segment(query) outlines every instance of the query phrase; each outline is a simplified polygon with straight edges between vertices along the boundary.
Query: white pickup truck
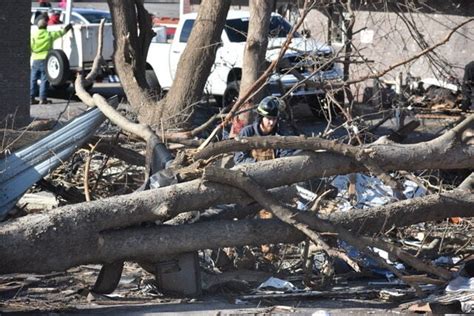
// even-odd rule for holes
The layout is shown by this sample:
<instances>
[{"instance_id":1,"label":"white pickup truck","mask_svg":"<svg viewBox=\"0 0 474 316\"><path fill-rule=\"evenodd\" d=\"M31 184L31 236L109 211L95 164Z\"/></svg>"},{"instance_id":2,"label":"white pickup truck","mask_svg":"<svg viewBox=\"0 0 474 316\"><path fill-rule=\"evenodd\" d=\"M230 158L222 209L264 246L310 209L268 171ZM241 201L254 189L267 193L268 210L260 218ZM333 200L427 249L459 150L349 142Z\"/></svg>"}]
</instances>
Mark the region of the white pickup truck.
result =
<instances>
[{"instance_id":1,"label":"white pickup truck","mask_svg":"<svg viewBox=\"0 0 474 316\"><path fill-rule=\"evenodd\" d=\"M249 21L249 12L243 11L229 11L224 30L221 37L221 44L216 54L216 58L205 88L205 92L214 95L224 106L230 104L238 95L242 69L245 44ZM305 38L297 33L284 57L286 61L269 79L266 93L278 96L283 94L299 82L301 78L311 76L310 80L337 80L342 78L342 71L338 65L331 62L324 66L321 71L314 73L314 69L318 68L330 59L334 53L333 47L319 43L312 39ZM174 37L170 44L166 39L162 29L153 40L150 46L147 58L147 76L149 85L153 88L158 82L164 91L170 88L174 79L178 62L185 47L197 16L196 12L181 16ZM269 34L269 42L266 56L267 62L276 58L292 26L278 14L272 13ZM323 97L324 91L301 85L292 92L292 99L299 99L304 98L308 101L319 98L311 98L311 96ZM299 74L295 75L290 73L290 68L295 69Z\"/></svg>"}]
</instances>

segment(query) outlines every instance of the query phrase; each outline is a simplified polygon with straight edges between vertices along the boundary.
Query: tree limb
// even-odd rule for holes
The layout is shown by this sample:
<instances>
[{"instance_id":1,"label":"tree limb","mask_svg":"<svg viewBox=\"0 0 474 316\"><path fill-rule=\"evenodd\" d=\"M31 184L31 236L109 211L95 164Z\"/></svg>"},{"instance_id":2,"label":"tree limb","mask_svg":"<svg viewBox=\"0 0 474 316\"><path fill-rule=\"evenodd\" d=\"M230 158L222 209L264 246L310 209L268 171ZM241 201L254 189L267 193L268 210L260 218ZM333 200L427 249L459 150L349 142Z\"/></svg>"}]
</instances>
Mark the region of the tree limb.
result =
<instances>
[{"instance_id":1,"label":"tree limb","mask_svg":"<svg viewBox=\"0 0 474 316\"><path fill-rule=\"evenodd\" d=\"M387 263L370 249L368 244L364 241L345 229L320 218L316 215L306 212L299 212L283 205L273 198L273 196L262 188L253 180L241 172L213 167L207 167L204 172L203 179L216 182L227 185L236 187L245 192L252 197L264 208L270 211L281 220L295 227L306 235L317 244L322 245L325 250L329 252L328 247L324 242L321 244L320 238L314 231L336 233L342 239L356 247L360 251L378 262L383 267L389 270L416 290L418 295L422 294L421 289L415 284L405 279L400 271Z\"/></svg>"},{"instance_id":2,"label":"tree limb","mask_svg":"<svg viewBox=\"0 0 474 316\"><path fill-rule=\"evenodd\" d=\"M33 214L0 224L0 273L61 271L80 264L113 262L120 260L135 260L140 257L149 260L159 259L160 255L184 252L201 249L250 244L257 245L264 243L293 242L302 241L304 237L289 226L278 221L216 221L172 227L129 227L160 219L169 218L183 211L204 209L212 205L227 203L249 201L247 196L236 189L210 183L202 184L196 180L191 185L183 184L101 200L67 206L42 214ZM474 197L470 192L454 191L438 195L398 202L379 208L348 213L339 217L330 217L331 222L356 231L362 226L364 233L379 232L383 227L402 226L454 216L467 217L474 217Z\"/></svg>"},{"instance_id":3,"label":"tree limb","mask_svg":"<svg viewBox=\"0 0 474 316\"><path fill-rule=\"evenodd\" d=\"M392 143L393 144L382 144L374 143L358 147L316 137L298 136L273 136L255 137L237 138L210 144L205 148L193 154L195 159L207 159L216 155L230 152L243 151L248 151L259 148L270 149L275 149L279 148L284 149L325 150L335 153L354 158L361 162L368 154L371 158L375 158L380 152L383 156L383 152L396 152L403 151L410 153L420 154L433 151L446 152L446 148L468 143L466 149L472 152L472 147L468 142L471 138L463 139L463 132L474 127L474 115L470 115L458 125L443 135L433 140L423 143L404 145Z\"/></svg>"}]
</instances>

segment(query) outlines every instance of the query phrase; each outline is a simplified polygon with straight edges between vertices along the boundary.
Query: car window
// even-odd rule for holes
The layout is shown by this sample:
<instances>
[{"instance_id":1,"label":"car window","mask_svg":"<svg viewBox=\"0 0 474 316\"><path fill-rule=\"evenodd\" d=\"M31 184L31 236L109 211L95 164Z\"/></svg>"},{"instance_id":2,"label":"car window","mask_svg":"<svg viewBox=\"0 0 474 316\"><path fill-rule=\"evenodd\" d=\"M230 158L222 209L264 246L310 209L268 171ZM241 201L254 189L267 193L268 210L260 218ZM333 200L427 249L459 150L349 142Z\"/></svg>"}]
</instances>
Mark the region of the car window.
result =
<instances>
[{"instance_id":1,"label":"car window","mask_svg":"<svg viewBox=\"0 0 474 316\"><path fill-rule=\"evenodd\" d=\"M226 21L225 30L230 41L233 42L245 42L247 38L247 34L248 30L249 22L248 18L244 18L240 19L230 19Z\"/></svg>"},{"instance_id":2,"label":"car window","mask_svg":"<svg viewBox=\"0 0 474 316\"><path fill-rule=\"evenodd\" d=\"M71 14L70 21L71 23L78 24L84 24L85 22L79 17L75 15ZM63 12L61 20L63 21L66 19L64 18L65 14Z\"/></svg>"},{"instance_id":3,"label":"car window","mask_svg":"<svg viewBox=\"0 0 474 316\"><path fill-rule=\"evenodd\" d=\"M185 43L187 42L191 32L194 22L194 20L186 20L183 25L181 32L179 41L183 43Z\"/></svg>"},{"instance_id":4,"label":"car window","mask_svg":"<svg viewBox=\"0 0 474 316\"><path fill-rule=\"evenodd\" d=\"M249 25L249 18L241 18L239 19L230 19L226 21L225 30L228 37L231 42L245 42L247 38L248 29ZM291 30L291 25L285 20L279 16L272 16L270 22L268 37L287 37ZM300 37L300 35L295 32L294 37Z\"/></svg>"},{"instance_id":5,"label":"car window","mask_svg":"<svg viewBox=\"0 0 474 316\"><path fill-rule=\"evenodd\" d=\"M111 23L112 21L110 13L106 12L81 12L80 14L90 23L101 23L99 22L104 18L106 23Z\"/></svg>"},{"instance_id":6,"label":"car window","mask_svg":"<svg viewBox=\"0 0 474 316\"><path fill-rule=\"evenodd\" d=\"M292 28L292 26L284 19L280 16L272 16L270 21L269 34L270 37L287 37L290 32ZM296 33L292 36L295 37L300 37L299 33L294 32Z\"/></svg>"}]
</instances>

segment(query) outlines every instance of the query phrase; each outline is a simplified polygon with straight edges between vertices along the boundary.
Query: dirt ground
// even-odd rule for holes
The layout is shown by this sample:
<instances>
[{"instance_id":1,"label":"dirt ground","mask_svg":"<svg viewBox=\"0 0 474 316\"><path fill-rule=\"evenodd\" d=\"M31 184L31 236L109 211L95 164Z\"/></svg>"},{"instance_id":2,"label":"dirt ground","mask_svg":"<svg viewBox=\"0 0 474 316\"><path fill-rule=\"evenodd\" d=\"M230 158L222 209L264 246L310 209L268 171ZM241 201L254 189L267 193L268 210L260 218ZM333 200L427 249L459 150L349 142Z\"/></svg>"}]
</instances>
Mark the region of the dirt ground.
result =
<instances>
[{"instance_id":1,"label":"dirt ground","mask_svg":"<svg viewBox=\"0 0 474 316\"><path fill-rule=\"evenodd\" d=\"M71 269L63 273L54 273L47 275L5 275L0 277L0 311L6 314L16 312L25 312L44 313L48 312L92 314L101 313L128 314L156 313L173 314L216 314L239 314L272 313L309 313L320 312L324 314L339 315L351 314L356 315L369 312L387 312L391 314L388 309L394 308L396 304L374 298L366 299L362 298L373 296L375 292L361 286L355 287L350 291L355 292L359 291L361 299L336 297L330 290L325 295L334 298L316 297L303 297L284 300L266 299L248 301L238 300L238 294L207 294L198 298L178 298L166 297L149 290L146 283L152 277L135 264L129 262L126 266L117 290L112 295L100 295L91 293L89 288L94 283L101 266L93 265L83 266Z\"/></svg>"}]
</instances>

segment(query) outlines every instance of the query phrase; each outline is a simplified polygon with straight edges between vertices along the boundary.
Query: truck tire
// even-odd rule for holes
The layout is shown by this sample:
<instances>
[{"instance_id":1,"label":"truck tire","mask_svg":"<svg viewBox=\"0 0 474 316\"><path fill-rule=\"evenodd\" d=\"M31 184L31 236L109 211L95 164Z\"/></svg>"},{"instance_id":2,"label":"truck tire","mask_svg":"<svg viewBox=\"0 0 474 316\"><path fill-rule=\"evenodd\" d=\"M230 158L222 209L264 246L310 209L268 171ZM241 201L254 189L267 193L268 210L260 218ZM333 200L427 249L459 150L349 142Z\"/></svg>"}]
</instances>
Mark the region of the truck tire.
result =
<instances>
[{"instance_id":1,"label":"truck tire","mask_svg":"<svg viewBox=\"0 0 474 316\"><path fill-rule=\"evenodd\" d=\"M148 87L153 91L157 91L158 93L161 89L159 82L155 73L154 70L150 69L147 69L145 73L146 83L147 81Z\"/></svg>"},{"instance_id":2,"label":"truck tire","mask_svg":"<svg viewBox=\"0 0 474 316\"><path fill-rule=\"evenodd\" d=\"M235 102L238 98L240 89L240 80L236 80L238 81L233 81L228 83L223 95L222 102L222 106L225 107L229 106L235 103Z\"/></svg>"},{"instance_id":3,"label":"truck tire","mask_svg":"<svg viewBox=\"0 0 474 316\"><path fill-rule=\"evenodd\" d=\"M68 58L62 50L58 50L54 49L56 50L51 50L48 54L46 58L46 72L49 83L53 86L60 86L65 84L69 80L70 76L70 68Z\"/></svg>"}]
</instances>

